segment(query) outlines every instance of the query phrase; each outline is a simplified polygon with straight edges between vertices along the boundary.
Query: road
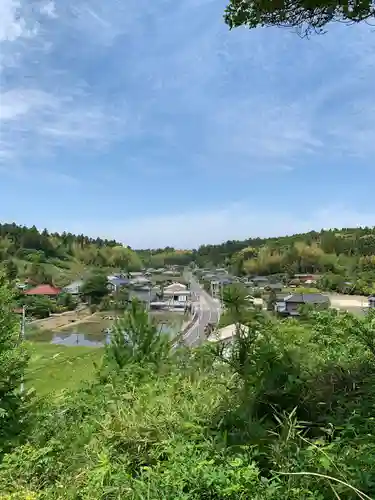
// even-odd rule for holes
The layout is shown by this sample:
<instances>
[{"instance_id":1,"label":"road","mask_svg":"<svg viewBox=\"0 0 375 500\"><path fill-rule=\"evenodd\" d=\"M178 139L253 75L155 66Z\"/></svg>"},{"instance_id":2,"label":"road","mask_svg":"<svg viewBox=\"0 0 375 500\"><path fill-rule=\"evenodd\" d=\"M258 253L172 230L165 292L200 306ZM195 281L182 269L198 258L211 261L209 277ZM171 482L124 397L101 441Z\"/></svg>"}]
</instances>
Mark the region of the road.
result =
<instances>
[{"instance_id":1,"label":"road","mask_svg":"<svg viewBox=\"0 0 375 500\"><path fill-rule=\"evenodd\" d=\"M193 276L189 276L191 285L190 289L192 295L193 305L198 311L198 321L194 323L190 329L184 334L184 342L190 346L195 346L200 344L206 339L205 328L209 323L217 323L220 316L220 306L219 302L211 297L201 286Z\"/></svg>"}]
</instances>

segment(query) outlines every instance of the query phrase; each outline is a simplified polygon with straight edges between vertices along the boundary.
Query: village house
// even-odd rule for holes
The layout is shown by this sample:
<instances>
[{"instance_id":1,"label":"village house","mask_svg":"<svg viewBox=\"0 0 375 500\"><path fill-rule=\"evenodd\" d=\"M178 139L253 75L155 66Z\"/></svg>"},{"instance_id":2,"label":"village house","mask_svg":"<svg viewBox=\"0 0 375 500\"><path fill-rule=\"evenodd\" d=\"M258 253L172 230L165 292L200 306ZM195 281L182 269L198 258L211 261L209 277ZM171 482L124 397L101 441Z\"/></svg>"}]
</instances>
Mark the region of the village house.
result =
<instances>
[{"instance_id":1,"label":"village house","mask_svg":"<svg viewBox=\"0 0 375 500\"><path fill-rule=\"evenodd\" d=\"M221 293L223 287L233 284L235 282L233 278L227 277L220 277L222 278L218 278L211 280L210 284L211 288L211 295L214 297L218 297Z\"/></svg>"},{"instance_id":2,"label":"village house","mask_svg":"<svg viewBox=\"0 0 375 500\"><path fill-rule=\"evenodd\" d=\"M24 292L25 295L36 296L43 296L51 298L55 298L56 297L61 293L61 289L60 289L48 284L41 284Z\"/></svg>"},{"instance_id":3,"label":"village house","mask_svg":"<svg viewBox=\"0 0 375 500\"><path fill-rule=\"evenodd\" d=\"M285 314L291 316L299 316L300 314L299 310L301 306L305 305L318 306L316 307L327 309L330 305L330 301L328 297L320 293L294 293L296 294L291 294L285 297L282 304L277 301L275 305L277 312Z\"/></svg>"},{"instance_id":4,"label":"village house","mask_svg":"<svg viewBox=\"0 0 375 500\"><path fill-rule=\"evenodd\" d=\"M84 283L83 280L77 280L64 287L63 287L62 291L66 293L68 293L72 295L79 295L83 284Z\"/></svg>"},{"instance_id":5,"label":"village house","mask_svg":"<svg viewBox=\"0 0 375 500\"><path fill-rule=\"evenodd\" d=\"M190 300L191 291L188 290L186 285L179 283L172 283L172 284L164 288L163 294L165 301L167 301L169 305L176 307L185 307Z\"/></svg>"},{"instance_id":6,"label":"village house","mask_svg":"<svg viewBox=\"0 0 375 500\"><path fill-rule=\"evenodd\" d=\"M135 286L142 286L151 285L151 281L149 278L142 275L141 275L130 279L129 284Z\"/></svg>"},{"instance_id":7,"label":"village house","mask_svg":"<svg viewBox=\"0 0 375 500\"><path fill-rule=\"evenodd\" d=\"M116 292L122 288L128 286L130 282L130 280L126 278L114 277L109 277L112 279L108 279L108 287L112 292Z\"/></svg>"},{"instance_id":8,"label":"village house","mask_svg":"<svg viewBox=\"0 0 375 500\"><path fill-rule=\"evenodd\" d=\"M273 291L277 293L282 291L283 287L284 287L282 283L271 283L264 286L265 290Z\"/></svg>"},{"instance_id":9,"label":"village house","mask_svg":"<svg viewBox=\"0 0 375 500\"><path fill-rule=\"evenodd\" d=\"M267 277L263 276L258 276L251 278L251 280L249 282L250 285L257 288L263 289L267 286L269 285L269 280Z\"/></svg>"}]
</instances>

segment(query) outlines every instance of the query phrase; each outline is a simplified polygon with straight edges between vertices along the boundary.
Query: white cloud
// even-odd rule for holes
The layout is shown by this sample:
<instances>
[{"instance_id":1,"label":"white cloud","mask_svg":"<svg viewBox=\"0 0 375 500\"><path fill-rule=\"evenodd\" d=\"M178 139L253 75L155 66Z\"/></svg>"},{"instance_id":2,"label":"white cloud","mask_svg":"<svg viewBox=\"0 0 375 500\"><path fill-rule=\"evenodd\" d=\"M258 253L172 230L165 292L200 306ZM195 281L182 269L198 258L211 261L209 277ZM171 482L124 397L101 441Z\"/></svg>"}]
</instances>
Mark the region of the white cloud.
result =
<instances>
[{"instance_id":1,"label":"white cloud","mask_svg":"<svg viewBox=\"0 0 375 500\"><path fill-rule=\"evenodd\" d=\"M0 4L0 41L14 41L19 37L25 34L26 28L24 20L18 16L19 11L20 7L20 2L16 0L3 0Z\"/></svg>"},{"instance_id":2,"label":"white cloud","mask_svg":"<svg viewBox=\"0 0 375 500\"><path fill-rule=\"evenodd\" d=\"M14 89L3 93L1 97L0 114L1 141L0 146L0 159L6 160L10 158L21 161L23 157L29 156L30 152L38 153L43 150L45 154L50 154L57 146L70 148L73 144L82 145L91 144L91 148L98 149L114 141L123 134L133 134L140 126L135 115L131 121L125 108L114 110L109 109L91 102L85 102L85 96L79 91L80 98L77 102L73 95L62 95L45 92L39 89L25 89Z\"/></svg>"},{"instance_id":3,"label":"white cloud","mask_svg":"<svg viewBox=\"0 0 375 500\"><path fill-rule=\"evenodd\" d=\"M56 7L55 2L51 0L42 5L40 9L41 13L46 16L52 19L56 19L57 17Z\"/></svg>"},{"instance_id":4,"label":"white cloud","mask_svg":"<svg viewBox=\"0 0 375 500\"><path fill-rule=\"evenodd\" d=\"M44 178L43 172L77 153L88 169L95 152L107 152L108 177L126 185L125 171L149 172L172 171L179 176L178 168L193 177L201 170L212 175L213 182L207 189L207 202L224 172L248 174L278 170L314 169L314 176L322 175L324 165L344 163L349 156L370 166L374 152L373 82L375 78L375 38L366 27L334 27L327 36L305 41L282 30L227 30L222 21L223 4L210 0L199 0L150 2L146 0L78 0L74 2L38 1L35 9L28 0L0 0L0 63L4 69L0 99L0 161L11 171L15 162L25 169L40 162L44 167L34 173ZM261 213L242 204L207 212L131 220L124 224L124 240L129 233L134 245L171 243L188 247L206 241L219 241L224 237L242 237L268 229L272 232L289 231L288 223L307 229L325 221L318 212L306 221L278 208L277 215ZM111 230L116 236L122 233L119 221ZM106 222L92 231L101 234L103 228L112 226ZM55 179L66 173L57 171ZM141 190L149 190L144 181ZM353 212L346 214L351 221ZM334 211L329 215L334 222Z\"/></svg>"},{"instance_id":5,"label":"white cloud","mask_svg":"<svg viewBox=\"0 0 375 500\"><path fill-rule=\"evenodd\" d=\"M177 248L195 248L202 244L217 244L227 240L240 240L252 237L270 237L335 227L345 227L372 226L375 219L375 212L358 212L350 207L335 205L305 211L301 210L297 211L286 210L268 211L244 202L240 202L224 206L220 206L204 211L196 211L182 212L175 214L163 214L133 219L115 220L83 221L69 225L69 231L117 239L135 248L160 248L168 245ZM64 222L60 227L68 230Z\"/></svg>"}]
</instances>

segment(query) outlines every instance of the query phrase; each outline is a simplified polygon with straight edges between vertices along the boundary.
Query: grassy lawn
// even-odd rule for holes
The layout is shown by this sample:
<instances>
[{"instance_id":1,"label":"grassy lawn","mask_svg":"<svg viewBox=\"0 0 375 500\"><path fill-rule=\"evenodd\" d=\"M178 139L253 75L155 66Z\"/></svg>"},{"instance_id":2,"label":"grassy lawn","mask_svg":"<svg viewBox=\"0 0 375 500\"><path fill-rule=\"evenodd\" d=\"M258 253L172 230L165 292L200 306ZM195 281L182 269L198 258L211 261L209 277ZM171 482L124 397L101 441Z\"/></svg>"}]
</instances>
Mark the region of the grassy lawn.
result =
<instances>
[{"instance_id":1,"label":"grassy lawn","mask_svg":"<svg viewBox=\"0 0 375 500\"><path fill-rule=\"evenodd\" d=\"M26 374L26 387L29 388L33 387L40 396L47 393L76 388L85 381L89 380L93 378L96 370L95 364L99 366L103 353L103 349L99 348L83 347L70 347L60 346L42 343L28 343L28 348L31 356Z\"/></svg>"}]
</instances>

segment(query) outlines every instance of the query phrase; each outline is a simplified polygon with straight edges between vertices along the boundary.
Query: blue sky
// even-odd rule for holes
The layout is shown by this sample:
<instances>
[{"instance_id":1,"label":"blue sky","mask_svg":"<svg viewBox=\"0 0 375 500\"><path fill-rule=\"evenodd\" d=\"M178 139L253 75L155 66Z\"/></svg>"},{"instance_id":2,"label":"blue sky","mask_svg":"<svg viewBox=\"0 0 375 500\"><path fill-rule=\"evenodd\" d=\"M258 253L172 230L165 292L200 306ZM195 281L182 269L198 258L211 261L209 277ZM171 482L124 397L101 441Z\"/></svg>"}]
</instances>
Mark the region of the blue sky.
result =
<instances>
[{"instance_id":1,"label":"blue sky","mask_svg":"<svg viewBox=\"0 0 375 500\"><path fill-rule=\"evenodd\" d=\"M375 224L375 90L375 30L369 26L330 25L328 33L305 41L290 31L273 28L229 31L222 18L225 2L209 0L126 0L90 0L28 1L2 0L0 4L0 130L1 220L114 238L134 247L167 246L188 247L246 237L284 234L312 229Z\"/></svg>"}]
</instances>

